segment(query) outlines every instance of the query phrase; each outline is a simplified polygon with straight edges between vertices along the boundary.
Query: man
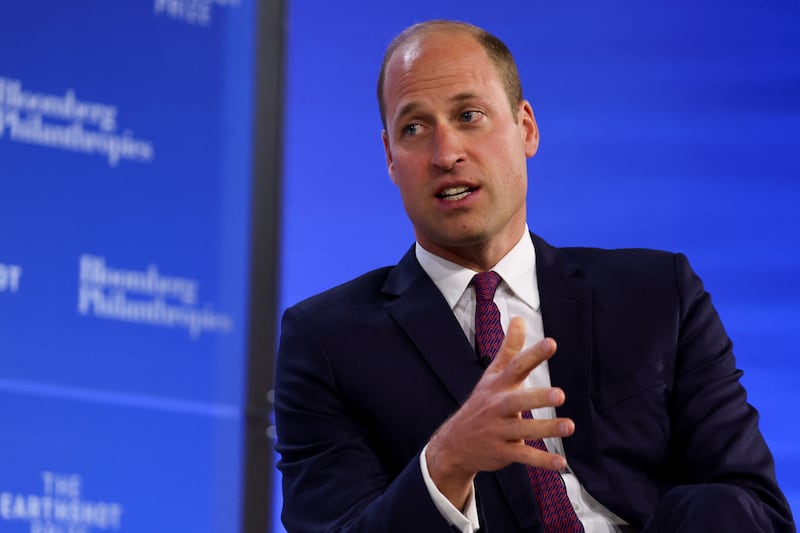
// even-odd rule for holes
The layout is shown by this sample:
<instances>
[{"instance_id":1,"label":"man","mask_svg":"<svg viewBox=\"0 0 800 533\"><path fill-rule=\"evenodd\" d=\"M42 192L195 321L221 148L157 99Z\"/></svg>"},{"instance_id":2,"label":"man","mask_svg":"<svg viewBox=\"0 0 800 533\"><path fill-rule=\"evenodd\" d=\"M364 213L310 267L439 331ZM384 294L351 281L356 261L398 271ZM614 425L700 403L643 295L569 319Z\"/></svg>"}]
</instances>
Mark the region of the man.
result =
<instances>
[{"instance_id":1,"label":"man","mask_svg":"<svg viewBox=\"0 0 800 533\"><path fill-rule=\"evenodd\" d=\"M538 132L530 103L523 99L516 67L505 45L479 28L461 23L436 20L406 29L388 47L377 85L388 171L401 196L418 241L396 267L377 270L289 308L284 317L277 367L276 417L284 492L283 520L289 531L435 532L440 531L794 531L790 510L775 481L772 458L757 428L757 413L746 403L727 337L700 282L682 256L646 250L556 249L526 230L527 159L537 151Z\"/></svg>"}]
</instances>

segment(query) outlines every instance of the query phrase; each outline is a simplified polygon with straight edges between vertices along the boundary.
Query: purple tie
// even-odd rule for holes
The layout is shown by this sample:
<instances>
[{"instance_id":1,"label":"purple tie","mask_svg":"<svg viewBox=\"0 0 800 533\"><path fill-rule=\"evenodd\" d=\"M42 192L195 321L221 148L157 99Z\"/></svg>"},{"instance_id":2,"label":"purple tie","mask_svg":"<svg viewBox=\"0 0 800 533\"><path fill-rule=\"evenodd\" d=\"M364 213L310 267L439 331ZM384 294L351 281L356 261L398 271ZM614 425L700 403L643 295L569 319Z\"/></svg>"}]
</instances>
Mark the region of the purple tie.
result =
<instances>
[{"instance_id":1,"label":"purple tie","mask_svg":"<svg viewBox=\"0 0 800 533\"><path fill-rule=\"evenodd\" d=\"M577 517L569 500L561 476L554 471L527 466L528 475L539 509L545 533L572 533L583 532L584 528ZM487 357L493 359L501 346L504 336L500 320L500 312L493 299L501 277L496 273L492 271L475 274L472 281L476 293L475 338L479 358ZM526 443L546 452L544 442L540 439L535 441L526 441ZM523 418L533 418L529 410L522 413Z\"/></svg>"}]
</instances>

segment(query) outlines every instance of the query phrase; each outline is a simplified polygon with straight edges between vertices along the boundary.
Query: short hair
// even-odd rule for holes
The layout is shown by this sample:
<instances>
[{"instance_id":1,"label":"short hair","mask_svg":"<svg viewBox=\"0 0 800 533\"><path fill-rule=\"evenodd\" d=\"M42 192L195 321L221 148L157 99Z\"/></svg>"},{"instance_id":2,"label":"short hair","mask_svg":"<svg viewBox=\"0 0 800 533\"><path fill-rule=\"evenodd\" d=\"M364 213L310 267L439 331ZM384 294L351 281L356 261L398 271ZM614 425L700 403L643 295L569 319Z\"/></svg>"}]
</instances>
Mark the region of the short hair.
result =
<instances>
[{"instance_id":1,"label":"short hair","mask_svg":"<svg viewBox=\"0 0 800 533\"><path fill-rule=\"evenodd\" d=\"M404 30L391 41L384 54L377 85L377 95L382 125L386 129L386 122L385 103L383 93L387 66L394 53L401 47L422 36L438 32L448 32L468 35L472 37L483 47L489 58L496 68L509 100L513 112L523 99L521 82L515 61L510 51L503 41L487 31L479 27L465 22L446 20L431 20L410 26Z\"/></svg>"}]
</instances>

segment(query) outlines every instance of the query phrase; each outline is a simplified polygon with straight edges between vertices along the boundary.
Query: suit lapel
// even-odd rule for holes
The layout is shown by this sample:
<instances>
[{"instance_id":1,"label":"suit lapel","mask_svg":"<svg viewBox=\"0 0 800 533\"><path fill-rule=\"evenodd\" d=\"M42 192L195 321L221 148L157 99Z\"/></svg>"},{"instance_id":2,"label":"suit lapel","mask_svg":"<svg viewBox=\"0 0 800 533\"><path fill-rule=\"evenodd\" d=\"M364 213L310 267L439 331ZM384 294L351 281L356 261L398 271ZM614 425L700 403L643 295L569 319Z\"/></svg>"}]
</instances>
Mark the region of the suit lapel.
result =
<instances>
[{"instance_id":1,"label":"suit lapel","mask_svg":"<svg viewBox=\"0 0 800 533\"><path fill-rule=\"evenodd\" d=\"M382 289L384 293L392 297L386 307L388 313L408 336L454 400L454 408L461 405L469 395L483 373L474 351L444 298L436 286L423 270L416 259L413 246L389 275Z\"/></svg>"},{"instance_id":2,"label":"suit lapel","mask_svg":"<svg viewBox=\"0 0 800 533\"><path fill-rule=\"evenodd\" d=\"M592 288L585 280L581 271L564 252L552 247L537 236L532 235L536 252L536 267L545 335L555 339L558 346L556 354L549 361L551 383L565 390L566 403L557 409L558 416L571 418L575 423L576 429L573 435L562 440L570 468L576 473L582 485L599 501L607 505L614 504L618 508L620 502L612 487L604 467L594 429L592 400L590 395L592 360Z\"/></svg>"}]
</instances>

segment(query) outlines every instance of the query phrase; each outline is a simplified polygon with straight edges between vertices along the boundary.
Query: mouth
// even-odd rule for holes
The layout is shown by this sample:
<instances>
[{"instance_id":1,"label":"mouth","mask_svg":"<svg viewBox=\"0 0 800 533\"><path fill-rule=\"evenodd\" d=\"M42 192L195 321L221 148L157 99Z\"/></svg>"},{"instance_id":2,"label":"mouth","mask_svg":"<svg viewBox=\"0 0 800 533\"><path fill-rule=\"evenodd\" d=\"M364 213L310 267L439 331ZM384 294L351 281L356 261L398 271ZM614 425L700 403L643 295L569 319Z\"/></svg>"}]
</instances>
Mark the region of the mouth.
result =
<instances>
[{"instance_id":1,"label":"mouth","mask_svg":"<svg viewBox=\"0 0 800 533\"><path fill-rule=\"evenodd\" d=\"M467 197L478 188L476 187L457 186L446 188L436 195L439 199L447 201L457 201Z\"/></svg>"}]
</instances>

